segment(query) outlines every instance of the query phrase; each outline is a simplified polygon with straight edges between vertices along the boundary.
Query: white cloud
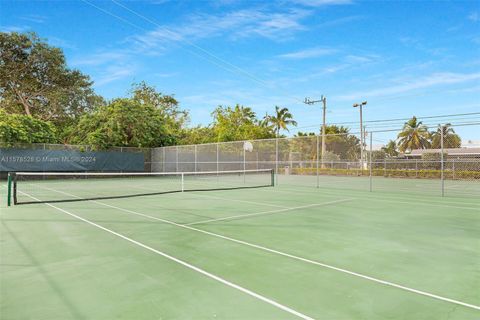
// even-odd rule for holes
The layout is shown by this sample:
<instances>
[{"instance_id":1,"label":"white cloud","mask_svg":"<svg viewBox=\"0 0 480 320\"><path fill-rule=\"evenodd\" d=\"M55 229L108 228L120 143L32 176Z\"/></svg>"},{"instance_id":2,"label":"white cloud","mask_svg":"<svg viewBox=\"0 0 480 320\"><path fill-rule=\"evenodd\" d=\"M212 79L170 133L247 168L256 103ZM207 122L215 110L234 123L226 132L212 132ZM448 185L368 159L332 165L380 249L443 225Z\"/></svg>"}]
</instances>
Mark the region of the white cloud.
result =
<instances>
[{"instance_id":1,"label":"white cloud","mask_svg":"<svg viewBox=\"0 0 480 320\"><path fill-rule=\"evenodd\" d=\"M175 27L163 26L158 27L153 31L131 38L136 42L141 45L146 49L159 46L161 47L173 42L192 42L199 39L209 38L221 36L225 36L231 39L237 39L249 37L262 37L277 41L281 41L292 36L295 32L306 30L306 28L301 21L312 13L307 10L289 9L283 12L270 12L263 9L244 9L242 10L232 11L222 15L200 14L190 15L185 22Z\"/></svg>"},{"instance_id":2,"label":"white cloud","mask_svg":"<svg viewBox=\"0 0 480 320\"><path fill-rule=\"evenodd\" d=\"M478 12L475 12L471 13L468 17L468 19L474 22L476 22L480 21L480 16Z\"/></svg>"},{"instance_id":3,"label":"white cloud","mask_svg":"<svg viewBox=\"0 0 480 320\"><path fill-rule=\"evenodd\" d=\"M47 18L47 17L35 14L29 14L31 15L27 15L19 17L20 19L35 23L39 23L40 24L46 22Z\"/></svg>"},{"instance_id":4,"label":"white cloud","mask_svg":"<svg viewBox=\"0 0 480 320\"><path fill-rule=\"evenodd\" d=\"M19 33L27 31L31 29L29 26L0 26L0 31L3 32L19 32Z\"/></svg>"},{"instance_id":5,"label":"white cloud","mask_svg":"<svg viewBox=\"0 0 480 320\"><path fill-rule=\"evenodd\" d=\"M315 7L331 5L340 5L351 4L354 2L351 0L293 0L292 2L296 4L298 4L310 7Z\"/></svg>"},{"instance_id":6,"label":"white cloud","mask_svg":"<svg viewBox=\"0 0 480 320\"><path fill-rule=\"evenodd\" d=\"M480 73L472 73L468 74L456 73L450 73L446 72L444 73L435 73L424 77L409 81L406 81L402 84L367 91L357 92L337 97L338 100L347 101L367 97L380 97L401 94L420 89L428 88L434 86L463 83L478 80L480 80Z\"/></svg>"},{"instance_id":7,"label":"white cloud","mask_svg":"<svg viewBox=\"0 0 480 320\"><path fill-rule=\"evenodd\" d=\"M119 80L125 79L125 78L133 76L135 73L135 67L130 65L117 65L115 66L111 66L107 68L104 72L94 78L93 76L95 85L100 86Z\"/></svg>"},{"instance_id":8,"label":"white cloud","mask_svg":"<svg viewBox=\"0 0 480 320\"><path fill-rule=\"evenodd\" d=\"M124 52L116 51L111 51L109 52L103 52L77 58L73 58L72 64L76 66L96 66L100 65L113 63L118 62L124 62L128 58L128 54Z\"/></svg>"},{"instance_id":9,"label":"white cloud","mask_svg":"<svg viewBox=\"0 0 480 320\"><path fill-rule=\"evenodd\" d=\"M55 37L48 37L48 41L49 45L50 45L63 48L64 49L76 49L77 47L69 42L65 40Z\"/></svg>"},{"instance_id":10,"label":"white cloud","mask_svg":"<svg viewBox=\"0 0 480 320\"><path fill-rule=\"evenodd\" d=\"M336 53L337 49L316 47L317 48L311 48L294 52L279 55L280 58L295 59L302 59L311 58L329 55Z\"/></svg>"}]
</instances>

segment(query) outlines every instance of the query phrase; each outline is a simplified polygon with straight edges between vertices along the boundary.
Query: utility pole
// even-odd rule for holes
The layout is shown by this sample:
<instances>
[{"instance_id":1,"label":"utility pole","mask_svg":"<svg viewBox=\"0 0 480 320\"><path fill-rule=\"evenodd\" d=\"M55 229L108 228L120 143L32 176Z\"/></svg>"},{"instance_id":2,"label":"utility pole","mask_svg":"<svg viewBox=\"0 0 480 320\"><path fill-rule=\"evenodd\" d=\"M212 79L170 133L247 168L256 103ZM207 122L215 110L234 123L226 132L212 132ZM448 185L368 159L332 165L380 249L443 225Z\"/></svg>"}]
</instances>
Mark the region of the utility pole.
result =
<instances>
[{"instance_id":1,"label":"utility pole","mask_svg":"<svg viewBox=\"0 0 480 320\"><path fill-rule=\"evenodd\" d=\"M360 140L362 145L361 146L361 162L360 160L362 171L364 168L364 130L363 126L362 107L366 105L367 105L367 101L362 101L364 102L352 104L354 108L359 107L360 111Z\"/></svg>"},{"instance_id":2,"label":"utility pole","mask_svg":"<svg viewBox=\"0 0 480 320\"><path fill-rule=\"evenodd\" d=\"M325 139L326 129L326 97L322 95L320 100L310 100L310 98L305 98L304 103L308 105L314 105L315 103L322 102L323 106L323 118L321 132L322 139L321 154L321 165L322 169L325 168L324 161L324 155L326 151L326 143Z\"/></svg>"}]
</instances>

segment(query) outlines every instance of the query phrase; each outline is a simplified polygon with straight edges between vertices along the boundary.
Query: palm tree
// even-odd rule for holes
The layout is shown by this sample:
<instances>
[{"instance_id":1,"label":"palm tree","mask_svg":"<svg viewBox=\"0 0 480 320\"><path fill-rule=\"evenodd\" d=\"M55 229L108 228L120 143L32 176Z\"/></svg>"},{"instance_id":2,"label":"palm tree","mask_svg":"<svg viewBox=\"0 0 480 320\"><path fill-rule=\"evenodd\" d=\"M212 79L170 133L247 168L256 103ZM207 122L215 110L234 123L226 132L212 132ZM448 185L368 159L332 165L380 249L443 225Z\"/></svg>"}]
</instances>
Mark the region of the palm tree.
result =
<instances>
[{"instance_id":1,"label":"palm tree","mask_svg":"<svg viewBox=\"0 0 480 320\"><path fill-rule=\"evenodd\" d=\"M283 129L288 131L288 126L291 125L296 126L297 122L293 120L293 115L289 112L288 108L280 108L279 106L275 106L275 115L273 116L269 116L269 122L274 126L277 138L278 137L279 137L280 130Z\"/></svg>"},{"instance_id":2,"label":"palm tree","mask_svg":"<svg viewBox=\"0 0 480 320\"><path fill-rule=\"evenodd\" d=\"M390 140L385 146L381 148L385 153L388 157L394 157L398 156L397 145L395 141L394 140Z\"/></svg>"},{"instance_id":3,"label":"palm tree","mask_svg":"<svg viewBox=\"0 0 480 320\"><path fill-rule=\"evenodd\" d=\"M397 135L398 141L399 151L404 152L408 150L419 149L425 149L430 147L430 134L427 127L420 121L419 122L415 116L405 123L403 128L401 132Z\"/></svg>"},{"instance_id":4,"label":"palm tree","mask_svg":"<svg viewBox=\"0 0 480 320\"><path fill-rule=\"evenodd\" d=\"M442 131L443 129L443 148L459 148L461 145L461 140L460 136L456 134L450 123L438 127L437 130L431 133L432 144L432 148L438 149L441 148Z\"/></svg>"},{"instance_id":5,"label":"palm tree","mask_svg":"<svg viewBox=\"0 0 480 320\"><path fill-rule=\"evenodd\" d=\"M271 117L266 111L264 118L259 121L259 125L264 128L267 128L271 126Z\"/></svg>"}]
</instances>

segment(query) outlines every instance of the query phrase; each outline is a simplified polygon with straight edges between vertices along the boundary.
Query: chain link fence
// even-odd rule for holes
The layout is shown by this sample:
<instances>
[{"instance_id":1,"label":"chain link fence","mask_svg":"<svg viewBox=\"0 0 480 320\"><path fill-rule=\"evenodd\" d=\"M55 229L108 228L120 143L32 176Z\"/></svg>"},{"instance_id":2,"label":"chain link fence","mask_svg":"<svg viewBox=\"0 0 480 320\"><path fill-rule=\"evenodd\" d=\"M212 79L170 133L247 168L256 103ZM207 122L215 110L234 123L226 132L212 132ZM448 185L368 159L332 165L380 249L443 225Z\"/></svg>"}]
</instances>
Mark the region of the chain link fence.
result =
<instances>
[{"instance_id":1,"label":"chain link fence","mask_svg":"<svg viewBox=\"0 0 480 320\"><path fill-rule=\"evenodd\" d=\"M325 136L311 135L288 138L269 139L155 148L141 148L119 147L109 149L108 151L144 153L144 172L198 172L267 169L274 169L276 173L276 184L286 185L324 188L334 190L362 190L456 196L480 196L480 146L465 147L465 143L455 132L452 127L444 126L431 133L423 148L408 150L403 153L390 149L385 140L386 134L394 130L366 132L362 140L361 134L350 133L330 134ZM13 148L34 150L95 151L88 145L38 144L16 144ZM480 125L472 126L473 132L480 132Z\"/></svg>"},{"instance_id":2,"label":"chain link fence","mask_svg":"<svg viewBox=\"0 0 480 320\"><path fill-rule=\"evenodd\" d=\"M480 196L480 148L462 146L461 138L448 127L439 127L436 132L431 133L422 149L415 149L400 153L396 150L388 150L386 143L377 143L381 137L392 130L384 131L366 132L362 140L361 134L347 133L321 136L313 135L285 138L256 140L158 148L152 149L152 171L165 172L220 171L231 170L276 169L276 184L326 188L342 190L363 190L393 192L403 192L438 195L465 196ZM480 124L473 128L480 133Z\"/></svg>"}]
</instances>

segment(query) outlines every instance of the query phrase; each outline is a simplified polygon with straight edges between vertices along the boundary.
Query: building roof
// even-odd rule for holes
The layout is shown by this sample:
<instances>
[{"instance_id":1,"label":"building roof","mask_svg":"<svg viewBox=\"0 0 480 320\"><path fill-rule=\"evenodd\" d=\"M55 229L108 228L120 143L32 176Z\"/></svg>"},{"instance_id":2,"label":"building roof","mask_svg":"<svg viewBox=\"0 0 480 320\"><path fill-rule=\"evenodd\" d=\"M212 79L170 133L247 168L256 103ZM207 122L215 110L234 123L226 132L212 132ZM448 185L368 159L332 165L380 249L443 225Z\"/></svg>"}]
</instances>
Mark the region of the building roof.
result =
<instances>
[{"instance_id":1,"label":"building roof","mask_svg":"<svg viewBox=\"0 0 480 320\"><path fill-rule=\"evenodd\" d=\"M480 155L480 148L445 148L444 151L446 153L453 156L456 155ZM440 153L442 149L417 149L410 151L412 152L404 155L408 156L420 156L425 153Z\"/></svg>"}]
</instances>

